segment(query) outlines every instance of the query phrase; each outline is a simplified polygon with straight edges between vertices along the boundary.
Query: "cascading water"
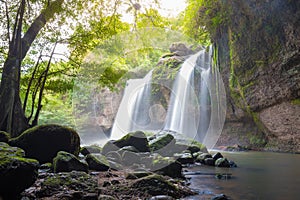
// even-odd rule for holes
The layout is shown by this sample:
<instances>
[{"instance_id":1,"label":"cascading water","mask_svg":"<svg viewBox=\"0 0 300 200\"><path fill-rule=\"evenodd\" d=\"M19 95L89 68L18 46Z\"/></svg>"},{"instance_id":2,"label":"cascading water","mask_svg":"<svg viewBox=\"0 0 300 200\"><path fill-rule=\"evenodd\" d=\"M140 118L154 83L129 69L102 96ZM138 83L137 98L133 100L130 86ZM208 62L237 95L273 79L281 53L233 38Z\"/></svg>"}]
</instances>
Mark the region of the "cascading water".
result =
<instances>
[{"instance_id":1,"label":"cascading water","mask_svg":"<svg viewBox=\"0 0 300 200\"><path fill-rule=\"evenodd\" d=\"M177 75L173 85L171 96L167 114L165 126L164 130L169 130L184 134L191 138L197 134L197 128L198 124L196 120L198 111L197 113L198 108L195 109L194 105L197 106L197 97L195 93L194 86L194 69L197 59L203 52L203 50L197 54L193 55L184 62L178 74Z\"/></svg>"},{"instance_id":2,"label":"cascading water","mask_svg":"<svg viewBox=\"0 0 300 200\"><path fill-rule=\"evenodd\" d=\"M226 101L225 90L216 66L212 59L213 55L213 51L210 46L209 51L203 50L189 57L183 64L177 75L172 88L170 100L165 120L164 130L173 131L181 134L182 137L186 137L197 140L205 144L208 148L212 148L216 142L222 130L225 118L226 108ZM124 93L122 101L119 107L111 133L111 139L118 139L125 135L129 132L137 130L152 130L157 129L149 115L153 101L151 103L152 70L142 79L138 79L128 80Z\"/></svg>"},{"instance_id":3,"label":"cascading water","mask_svg":"<svg viewBox=\"0 0 300 200\"><path fill-rule=\"evenodd\" d=\"M149 116L149 112L151 104L151 88L152 82L151 84L152 76L152 71L151 71L143 78L144 83L143 83L141 88L140 89L137 93L136 97L134 98L135 100L133 108L130 112L132 121L130 125L130 131L143 130L148 130L151 123L151 120Z\"/></svg>"},{"instance_id":4,"label":"cascading water","mask_svg":"<svg viewBox=\"0 0 300 200\"><path fill-rule=\"evenodd\" d=\"M210 80L212 55L212 47L211 49L210 47L209 52L205 52L201 54L202 55L198 57L198 59L196 63L195 70L200 73L200 81L198 81L198 87L200 90L198 91L199 107L199 121L197 134L195 138L196 139L202 143L204 139L208 129L210 121L210 110L211 100L209 90L210 84Z\"/></svg>"},{"instance_id":5,"label":"cascading water","mask_svg":"<svg viewBox=\"0 0 300 200\"><path fill-rule=\"evenodd\" d=\"M149 117L150 104L151 92L151 88L152 70L142 79L131 79L127 81L127 85L124 92L123 97L116 116L111 132L111 139L118 139L120 138L129 132L136 130L147 130L150 125L151 121Z\"/></svg>"},{"instance_id":6,"label":"cascading water","mask_svg":"<svg viewBox=\"0 0 300 200\"><path fill-rule=\"evenodd\" d=\"M170 104L168 108L166 121L164 129L180 133L186 137L195 139L211 148L217 140L223 125L223 120L225 113L224 109L220 111L220 108L224 108L222 100L224 92L223 93L224 88L218 85L219 77L214 68L212 70L212 47L210 47L208 52L203 50L193 55L184 62L174 82L172 90Z\"/></svg>"}]
</instances>

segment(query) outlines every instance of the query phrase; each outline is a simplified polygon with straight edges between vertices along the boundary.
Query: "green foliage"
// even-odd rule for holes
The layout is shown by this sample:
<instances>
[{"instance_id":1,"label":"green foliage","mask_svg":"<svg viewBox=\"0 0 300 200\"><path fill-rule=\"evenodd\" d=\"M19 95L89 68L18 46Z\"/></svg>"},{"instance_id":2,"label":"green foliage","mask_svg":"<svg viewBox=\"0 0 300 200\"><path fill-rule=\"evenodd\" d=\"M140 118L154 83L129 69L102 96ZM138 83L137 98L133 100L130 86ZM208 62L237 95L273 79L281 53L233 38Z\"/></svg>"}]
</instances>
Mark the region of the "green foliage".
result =
<instances>
[{"instance_id":1,"label":"green foliage","mask_svg":"<svg viewBox=\"0 0 300 200\"><path fill-rule=\"evenodd\" d=\"M209 0L211 1L203 0L188 0L188 5L184 13L183 23L184 23L183 29L186 34L193 38L200 43L206 45L210 44L211 35L216 34L217 28L220 26L225 25L228 21L228 16L229 10L225 9L223 1L215 0Z\"/></svg>"},{"instance_id":2,"label":"green foliage","mask_svg":"<svg viewBox=\"0 0 300 200\"><path fill-rule=\"evenodd\" d=\"M152 8L148 9L146 9L146 11L144 13L140 13L137 17L137 28L154 27L162 28L169 27L170 25L170 20L166 18L161 16L158 11Z\"/></svg>"},{"instance_id":3,"label":"green foliage","mask_svg":"<svg viewBox=\"0 0 300 200\"><path fill-rule=\"evenodd\" d=\"M295 99L290 102L294 105L300 105L300 99Z\"/></svg>"}]
</instances>

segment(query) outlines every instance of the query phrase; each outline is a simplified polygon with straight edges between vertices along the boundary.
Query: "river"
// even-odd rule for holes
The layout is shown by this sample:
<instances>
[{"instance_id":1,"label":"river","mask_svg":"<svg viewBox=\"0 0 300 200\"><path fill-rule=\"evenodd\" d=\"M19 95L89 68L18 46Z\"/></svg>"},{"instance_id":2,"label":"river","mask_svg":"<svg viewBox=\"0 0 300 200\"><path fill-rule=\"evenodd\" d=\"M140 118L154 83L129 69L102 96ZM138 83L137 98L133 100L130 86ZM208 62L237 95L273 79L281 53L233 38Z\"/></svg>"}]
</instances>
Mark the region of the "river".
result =
<instances>
[{"instance_id":1,"label":"river","mask_svg":"<svg viewBox=\"0 0 300 200\"><path fill-rule=\"evenodd\" d=\"M221 152L223 156L235 162L238 166L237 168L221 168L205 166L194 166L187 169L189 171L208 173L228 173L232 174L231 179L217 179L212 175L188 175L185 177L190 178L190 187L198 192L200 194L195 196L184 198L184 200L190 200L209 199L216 194L224 194L234 200L296 200L300 199L300 154L275 153L267 152L251 152Z\"/></svg>"}]
</instances>

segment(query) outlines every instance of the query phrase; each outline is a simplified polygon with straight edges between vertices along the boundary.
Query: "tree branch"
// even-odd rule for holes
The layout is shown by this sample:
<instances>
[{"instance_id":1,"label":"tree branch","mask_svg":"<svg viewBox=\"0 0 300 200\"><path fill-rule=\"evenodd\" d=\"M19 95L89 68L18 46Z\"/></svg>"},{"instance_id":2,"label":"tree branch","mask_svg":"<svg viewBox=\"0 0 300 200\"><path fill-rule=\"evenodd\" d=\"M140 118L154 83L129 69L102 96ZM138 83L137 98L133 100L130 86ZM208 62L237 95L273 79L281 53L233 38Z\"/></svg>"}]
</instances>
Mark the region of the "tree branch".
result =
<instances>
[{"instance_id":1,"label":"tree branch","mask_svg":"<svg viewBox=\"0 0 300 200\"><path fill-rule=\"evenodd\" d=\"M5 3L6 16L7 20L7 34L8 42L10 43L11 42L10 35L10 24L9 13L7 3L6 1Z\"/></svg>"},{"instance_id":2,"label":"tree branch","mask_svg":"<svg viewBox=\"0 0 300 200\"><path fill-rule=\"evenodd\" d=\"M43 93L45 86L46 81L48 76L48 74L50 67L51 63L56 47L57 43L56 42L51 53L50 59L48 60L47 69L46 67L44 78L39 92L39 96L38 101L37 110L35 114L34 121L33 119L32 126L33 126L37 125L40 112L42 108L42 101Z\"/></svg>"},{"instance_id":3,"label":"tree branch","mask_svg":"<svg viewBox=\"0 0 300 200\"><path fill-rule=\"evenodd\" d=\"M55 13L57 13L61 11L62 4L64 0L56 0L48 4L48 5L34 21L29 28L22 39L22 47L21 58L23 59L26 55L31 45L40 31L45 25L48 21L54 17Z\"/></svg>"}]
</instances>

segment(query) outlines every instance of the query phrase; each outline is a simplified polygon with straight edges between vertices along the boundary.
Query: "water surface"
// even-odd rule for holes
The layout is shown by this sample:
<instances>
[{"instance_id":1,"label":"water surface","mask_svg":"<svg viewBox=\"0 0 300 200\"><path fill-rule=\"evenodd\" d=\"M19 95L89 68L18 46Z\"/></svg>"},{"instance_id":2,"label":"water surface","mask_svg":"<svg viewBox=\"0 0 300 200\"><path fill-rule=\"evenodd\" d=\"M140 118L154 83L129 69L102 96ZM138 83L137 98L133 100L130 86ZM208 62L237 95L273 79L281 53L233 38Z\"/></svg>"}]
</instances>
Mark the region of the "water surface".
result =
<instances>
[{"instance_id":1,"label":"water surface","mask_svg":"<svg viewBox=\"0 0 300 200\"><path fill-rule=\"evenodd\" d=\"M213 175L191 175L186 177L191 177L191 183L190 187L198 191L200 195L186 198L184 200L205 199L214 194L225 194L232 199L271 200L292 200L300 199L300 154L271 153L269 152L235 152L231 153L227 152L221 152L225 157L236 162L238 166L237 168L232 168L228 169L204 166L195 166L187 170L192 171L199 171L207 173L211 172L214 173L232 173L232 179L217 180Z\"/></svg>"}]
</instances>

